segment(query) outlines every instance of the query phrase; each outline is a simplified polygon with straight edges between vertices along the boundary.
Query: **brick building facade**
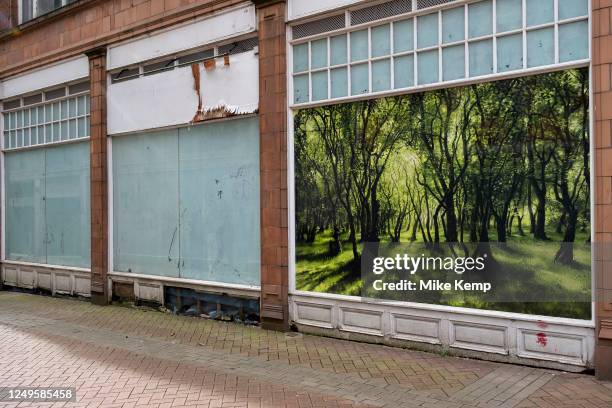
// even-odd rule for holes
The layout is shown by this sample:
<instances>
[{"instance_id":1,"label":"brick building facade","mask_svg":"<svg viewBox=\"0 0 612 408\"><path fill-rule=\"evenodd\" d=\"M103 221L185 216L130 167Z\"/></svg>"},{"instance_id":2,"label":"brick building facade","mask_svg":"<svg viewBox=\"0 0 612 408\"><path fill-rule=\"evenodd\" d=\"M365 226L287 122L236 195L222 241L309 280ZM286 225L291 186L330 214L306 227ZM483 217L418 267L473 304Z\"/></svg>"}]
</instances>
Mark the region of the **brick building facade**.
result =
<instances>
[{"instance_id":1,"label":"brick building facade","mask_svg":"<svg viewBox=\"0 0 612 408\"><path fill-rule=\"evenodd\" d=\"M593 273L596 299L593 320L578 322L561 319L520 318L514 315L398 305L386 306L353 298L315 295L296 290L294 234L293 115L302 106L322 105L314 99L314 85L307 80L305 105L296 95L299 87L294 46L312 37L311 46L327 32L349 33L351 26L367 27L413 15L415 19L438 13L440 23L444 12L459 4L468 18L473 2L453 1L422 2L397 0L382 4L379 13L368 8L371 2L354 1L212 0L77 0L47 12L40 12L43 3L32 2L30 14L23 12L29 3L22 0L0 1L0 97L5 112L3 166L15 166L26 176L31 171L7 160L8 156L45 149L45 175L32 183L52 190L52 149L88 139L88 186L82 186L81 206L88 205L89 223L84 234L90 234L88 250L63 264L48 258L64 259L64 240L59 255L48 233L54 222L43 192L42 227L33 222L33 230L44 230L43 248L34 257L22 248L38 246L26 236L7 248L7 229L3 227L2 284L87 296L101 305L118 296L159 303L170 302L179 308L192 292L245 299L237 313L244 319L244 310L255 310L264 325L286 330L292 322L302 330L368 341L448 347L457 354L575 369L594 367L601 378L612 378L612 277L605 243L612 241L612 176L607 155L612 151L609 46L612 4L602 0L591 0L587 15L578 13L564 20L556 6L554 12L555 39L565 24L589 24L591 55L560 62L558 47L553 63L540 69L528 67L519 75L588 66L591 70L593 136L594 209L591 219L596 246ZM256 194L236 196L221 216L202 211L196 216L188 215L183 203L193 199L187 181L198 180L188 156L194 133L245 135L253 132L246 122L256 119L258 151L237 151L220 162L245 161L259 170L245 177L240 188L256 187ZM157 218L171 217L166 229L152 231L143 248L127 243L143 231L130 232L120 219L122 210L138 212L127 198L139 181L129 164L151 161L142 151L177 147L177 157L168 159L167 168L152 168L148 177L161 179L152 189L179 198L176 209L155 208ZM220 235L223 227L215 218L231 217L253 210L258 214L257 224L245 226L247 247L232 247L237 276L201 261L191 243L213 239L190 230L189 225L214 225ZM24 179L3 174L3 223L7 226L5 188L18 190ZM218 200L238 188L231 176L213 180L230 187L214 191ZM529 339L548 336L550 350L532 351ZM257 67L257 77L246 79L254 88L238 81L252 67ZM487 1L484 7L520 4L511 0ZM409 334L400 334L398 316L405 316ZM199 305L220 300L193 295ZM528 23L523 21L521 35L527 45ZM52 93L65 86L64 93L56 103ZM224 238L231 244L243 235L231 234ZM214 146L206 146L199 154L202 160ZM162 146L158 138L163 131L167 135ZM486 339L500 335L499 343ZM81 99L89 111L79 109ZM76 85L88 82L86 91ZM88 130L79 134L81 122ZM248 300L260 302L255 309ZM428 338L431 323L435 334ZM393 95L412 92L390 91ZM175 236L182 244L176 249ZM206 194L198 199L211 200Z\"/></svg>"}]
</instances>

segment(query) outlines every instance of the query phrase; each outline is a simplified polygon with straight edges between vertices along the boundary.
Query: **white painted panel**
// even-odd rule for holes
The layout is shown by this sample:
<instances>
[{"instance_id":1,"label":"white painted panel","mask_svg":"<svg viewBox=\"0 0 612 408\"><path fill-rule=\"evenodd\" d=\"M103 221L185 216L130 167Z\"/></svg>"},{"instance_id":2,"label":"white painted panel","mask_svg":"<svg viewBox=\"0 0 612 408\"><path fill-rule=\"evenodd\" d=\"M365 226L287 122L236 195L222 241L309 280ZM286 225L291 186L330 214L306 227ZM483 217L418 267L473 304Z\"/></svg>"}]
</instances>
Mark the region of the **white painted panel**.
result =
<instances>
[{"instance_id":1,"label":"white painted panel","mask_svg":"<svg viewBox=\"0 0 612 408\"><path fill-rule=\"evenodd\" d=\"M140 282L136 285L137 291L137 298L143 300L156 302L161 303L163 298L162 294L163 292L163 286L160 284L148 284Z\"/></svg>"},{"instance_id":2,"label":"white painted panel","mask_svg":"<svg viewBox=\"0 0 612 408\"><path fill-rule=\"evenodd\" d=\"M581 364L586 360L584 339L582 337L559 333L530 330L519 330L519 347L518 356L532 357L576 364Z\"/></svg>"},{"instance_id":3,"label":"white painted panel","mask_svg":"<svg viewBox=\"0 0 612 408\"><path fill-rule=\"evenodd\" d=\"M13 286L17 286L18 278L18 269L15 267L3 265L3 283L9 285Z\"/></svg>"},{"instance_id":4,"label":"white painted panel","mask_svg":"<svg viewBox=\"0 0 612 408\"><path fill-rule=\"evenodd\" d=\"M508 354L507 345L507 329L504 327L484 325L478 325L469 323L457 322L451 322L451 331L450 336L451 342L450 346L455 347L472 349L495 353Z\"/></svg>"},{"instance_id":5,"label":"white painted panel","mask_svg":"<svg viewBox=\"0 0 612 408\"><path fill-rule=\"evenodd\" d=\"M360 3L364 3L364 0L307 0L309 1L301 0L288 0L288 20L290 21L332 10L342 7Z\"/></svg>"},{"instance_id":6,"label":"white painted panel","mask_svg":"<svg viewBox=\"0 0 612 408\"><path fill-rule=\"evenodd\" d=\"M43 289L52 290L52 276L51 272L45 271L38 271L37 276L37 287Z\"/></svg>"},{"instance_id":7,"label":"white painted panel","mask_svg":"<svg viewBox=\"0 0 612 408\"><path fill-rule=\"evenodd\" d=\"M256 27L255 6L248 6L223 12L193 23L159 33L153 34L115 46L109 47L107 55L107 69L111 70L117 68L191 49L197 47L221 41L225 39L255 31Z\"/></svg>"},{"instance_id":8,"label":"white painted panel","mask_svg":"<svg viewBox=\"0 0 612 408\"><path fill-rule=\"evenodd\" d=\"M75 285L74 292L82 296L89 296L90 294L91 286L91 282L89 276L75 275Z\"/></svg>"},{"instance_id":9,"label":"white painted panel","mask_svg":"<svg viewBox=\"0 0 612 408\"><path fill-rule=\"evenodd\" d=\"M440 320L407 315L395 314L391 314L393 333L393 338L416 341L421 341L436 344L440 344Z\"/></svg>"},{"instance_id":10,"label":"white painted panel","mask_svg":"<svg viewBox=\"0 0 612 408\"><path fill-rule=\"evenodd\" d=\"M302 323L311 324L323 327L333 327L332 316L333 311L330 305L309 304L303 303L297 303L295 304L298 322Z\"/></svg>"},{"instance_id":11,"label":"white painted panel","mask_svg":"<svg viewBox=\"0 0 612 408\"><path fill-rule=\"evenodd\" d=\"M6 79L0 83L0 99L4 99L34 91L41 89L50 87L79 79L89 77L89 63L86 55L78 58L64 61Z\"/></svg>"},{"instance_id":12,"label":"white painted panel","mask_svg":"<svg viewBox=\"0 0 612 408\"><path fill-rule=\"evenodd\" d=\"M349 331L360 331L366 333L378 335L382 335L382 312L348 308L341 308L341 329Z\"/></svg>"},{"instance_id":13,"label":"white painted panel","mask_svg":"<svg viewBox=\"0 0 612 408\"><path fill-rule=\"evenodd\" d=\"M26 288L30 288L30 289L34 287L35 276L35 272L33 270L24 268L23 267L19 269L19 286L22 287Z\"/></svg>"},{"instance_id":14,"label":"white painted panel","mask_svg":"<svg viewBox=\"0 0 612 408\"><path fill-rule=\"evenodd\" d=\"M191 66L172 69L173 70L109 85L107 98L108 110L108 134L116 134L190 123L197 112L198 100L194 85L194 79ZM230 66L225 66L222 58L217 60L217 67L212 70L205 70L203 64L199 64L201 85L200 86L204 109L209 111L219 107L225 107L235 113L249 113L257 110L259 96L258 67L258 59L254 51L251 51L230 56Z\"/></svg>"},{"instance_id":15,"label":"white painted panel","mask_svg":"<svg viewBox=\"0 0 612 408\"><path fill-rule=\"evenodd\" d=\"M54 291L56 292L67 293L71 293L72 286L71 281L72 280L70 275L68 275L56 273L54 276L55 276L55 284Z\"/></svg>"}]
</instances>

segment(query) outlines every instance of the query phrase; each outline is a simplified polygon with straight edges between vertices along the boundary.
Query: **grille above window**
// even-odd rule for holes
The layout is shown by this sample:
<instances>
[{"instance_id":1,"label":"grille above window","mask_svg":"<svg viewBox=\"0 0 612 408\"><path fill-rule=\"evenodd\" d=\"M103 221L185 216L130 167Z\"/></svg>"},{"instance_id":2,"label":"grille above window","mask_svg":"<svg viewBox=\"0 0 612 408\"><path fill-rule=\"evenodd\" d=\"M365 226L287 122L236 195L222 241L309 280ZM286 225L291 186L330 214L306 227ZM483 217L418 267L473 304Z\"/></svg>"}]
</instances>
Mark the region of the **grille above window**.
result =
<instances>
[{"instance_id":1,"label":"grille above window","mask_svg":"<svg viewBox=\"0 0 612 408\"><path fill-rule=\"evenodd\" d=\"M422 9L432 7L439 5L453 2L458 0L417 0L417 9Z\"/></svg>"},{"instance_id":2,"label":"grille above window","mask_svg":"<svg viewBox=\"0 0 612 408\"><path fill-rule=\"evenodd\" d=\"M369 22L397 15L410 12L412 11L412 0L396 0L380 4L373 6L360 9L351 12L351 25L355 25Z\"/></svg>"},{"instance_id":3,"label":"grille above window","mask_svg":"<svg viewBox=\"0 0 612 408\"><path fill-rule=\"evenodd\" d=\"M294 39L297 39L345 28L345 14L341 14L319 20L301 24L294 26L292 30Z\"/></svg>"},{"instance_id":4,"label":"grille above window","mask_svg":"<svg viewBox=\"0 0 612 408\"><path fill-rule=\"evenodd\" d=\"M258 45L258 41L257 37L252 37L254 38L250 38L236 42L224 45L218 47L218 55L229 54L236 54L249 51L253 49Z\"/></svg>"}]
</instances>

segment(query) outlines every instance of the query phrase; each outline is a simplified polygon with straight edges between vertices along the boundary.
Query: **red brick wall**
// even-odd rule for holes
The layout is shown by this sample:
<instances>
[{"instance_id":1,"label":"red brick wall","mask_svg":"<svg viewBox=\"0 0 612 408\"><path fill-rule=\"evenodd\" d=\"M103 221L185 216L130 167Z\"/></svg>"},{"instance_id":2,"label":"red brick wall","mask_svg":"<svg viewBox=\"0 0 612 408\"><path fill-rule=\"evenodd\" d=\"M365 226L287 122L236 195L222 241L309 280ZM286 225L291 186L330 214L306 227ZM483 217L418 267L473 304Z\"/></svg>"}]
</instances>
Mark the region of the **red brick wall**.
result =
<instances>
[{"instance_id":1,"label":"red brick wall","mask_svg":"<svg viewBox=\"0 0 612 408\"><path fill-rule=\"evenodd\" d=\"M260 142L261 206L261 315L264 326L288 329L288 278L287 177L287 146L286 67L285 2L262 2L258 7L260 89Z\"/></svg>"},{"instance_id":2,"label":"red brick wall","mask_svg":"<svg viewBox=\"0 0 612 408\"><path fill-rule=\"evenodd\" d=\"M106 69L106 47L88 53L90 65L90 193L91 219L91 290L92 302L99 304L106 304L108 299L107 287L108 263L108 189L107 164L106 95L106 80L107 76Z\"/></svg>"},{"instance_id":3,"label":"red brick wall","mask_svg":"<svg viewBox=\"0 0 612 408\"><path fill-rule=\"evenodd\" d=\"M612 0L593 0L593 79L595 132L594 136L595 152L595 205L594 224L596 236L596 262L595 266L596 292L596 317L597 323L596 372L599 377L612 380L612 337L606 329L607 322L612 323L612 254L609 249L612 245L612 90L611 82L612 66L612 31L611 27L612 11Z\"/></svg>"},{"instance_id":4,"label":"red brick wall","mask_svg":"<svg viewBox=\"0 0 612 408\"><path fill-rule=\"evenodd\" d=\"M0 78L4 77L58 60L82 53L95 48L188 20L237 3L243 3L243 0L81 0L45 17L38 23L21 26L11 34L0 38ZM1 4L12 0L0 0Z\"/></svg>"}]
</instances>

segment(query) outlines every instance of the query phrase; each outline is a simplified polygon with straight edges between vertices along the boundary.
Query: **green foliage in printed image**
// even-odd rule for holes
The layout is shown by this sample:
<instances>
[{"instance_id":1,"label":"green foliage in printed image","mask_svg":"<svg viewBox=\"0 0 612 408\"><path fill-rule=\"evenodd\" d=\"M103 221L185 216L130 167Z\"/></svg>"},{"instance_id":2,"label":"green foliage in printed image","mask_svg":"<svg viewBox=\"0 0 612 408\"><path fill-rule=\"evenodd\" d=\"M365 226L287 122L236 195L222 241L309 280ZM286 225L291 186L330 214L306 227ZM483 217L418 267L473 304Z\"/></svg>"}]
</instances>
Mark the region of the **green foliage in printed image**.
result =
<instances>
[{"instance_id":1,"label":"green foliage in printed image","mask_svg":"<svg viewBox=\"0 0 612 408\"><path fill-rule=\"evenodd\" d=\"M360 260L363 242L423 243L434 249L443 243L478 243L476 252L487 255L503 268L511 269L516 278L503 284L509 295L534 287L568 296L590 294L591 282L575 276L590 276L590 169L588 68L584 68L426 92L300 110L295 117L296 263L296 287L300 290L352 295L359 295L363 285L360 274ZM486 302L476 296L457 295L440 299L440 304L579 318L590 318L590 302ZM498 243L508 243L509 248L504 250Z\"/></svg>"}]
</instances>

